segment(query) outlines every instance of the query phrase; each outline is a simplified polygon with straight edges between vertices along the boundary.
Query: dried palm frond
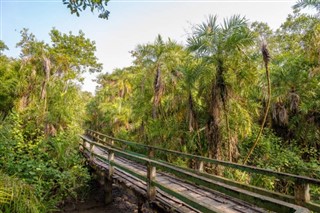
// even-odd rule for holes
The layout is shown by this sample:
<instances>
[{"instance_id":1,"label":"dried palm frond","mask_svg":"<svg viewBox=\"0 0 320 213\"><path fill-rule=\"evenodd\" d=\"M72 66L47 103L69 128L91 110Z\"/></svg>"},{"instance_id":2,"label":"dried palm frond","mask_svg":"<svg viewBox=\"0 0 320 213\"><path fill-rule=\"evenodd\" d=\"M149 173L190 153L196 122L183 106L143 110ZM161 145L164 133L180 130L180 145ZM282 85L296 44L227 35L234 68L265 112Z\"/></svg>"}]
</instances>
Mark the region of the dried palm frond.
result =
<instances>
[{"instance_id":1,"label":"dried palm frond","mask_svg":"<svg viewBox=\"0 0 320 213\"><path fill-rule=\"evenodd\" d=\"M284 105L281 105L279 108L278 115L278 119L279 123L281 126L285 126L288 125L288 114L286 109Z\"/></svg>"},{"instance_id":2,"label":"dried palm frond","mask_svg":"<svg viewBox=\"0 0 320 213\"><path fill-rule=\"evenodd\" d=\"M293 113L297 113L299 111L299 107L300 97L295 91L293 88L289 94L290 110Z\"/></svg>"},{"instance_id":3,"label":"dried palm frond","mask_svg":"<svg viewBox=\"0 0 320 213\"><path fill-rule=\"evenodd\" d=\"M267 47L267 45L266 41L263 41L262 43L261 50L263 58L265 65L266 66L268 66L268 64L270 61L271 57L269 51Z\"/></svg>"},{"instance_id":4,"label":"dried palm frond","mask_svg":"<svg viewBox=\"0 0 320 213\"><path fill-rule=\"evenodd\" d=\"M276 124L280 126L286 126L288 123L288 114L287 110L282 102L277 102L273 107L272 114L272 118L275 123Z\"/></svg>"}]
</instances>

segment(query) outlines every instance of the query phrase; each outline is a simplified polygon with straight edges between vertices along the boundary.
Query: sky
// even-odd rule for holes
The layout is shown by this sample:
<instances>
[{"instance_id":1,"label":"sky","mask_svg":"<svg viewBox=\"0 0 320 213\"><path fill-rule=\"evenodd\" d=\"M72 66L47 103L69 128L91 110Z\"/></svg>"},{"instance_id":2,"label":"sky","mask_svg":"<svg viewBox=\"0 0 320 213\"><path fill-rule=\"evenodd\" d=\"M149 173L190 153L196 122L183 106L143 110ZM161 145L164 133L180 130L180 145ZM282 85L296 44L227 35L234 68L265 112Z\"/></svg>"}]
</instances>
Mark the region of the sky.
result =
<instances>
[{"instance_id":1,"label":"sky","mask_svg":"<svg viewBox=\"0 0 320 213\"><path fill-rule=\"evenodd\" d=\"M205 21L208 15L217 15L220 21L233 15L238 14L247 18L249 22L260 21L268 23L272 29L276 29L285 21L288 14L292 13L292 7L296 1L294 0L232 0L200 0L196 1L188 0L111 0L108 5L108 10L111 12L108 20L99 19L96 11L95 15L88 11L81 13L79 17L71 14L67 7L63 5L62 0L0 0L0 37L10 49L4 53L12 57L19 57L19 50L14 46L21 40L20 33L21 29L26 28L35 35L38 40L43 40L50 43L49 32L53 27L62 32L67 33L71 31L76 35L80 29L85 33L86 37L96 42L97 51L96 55L101 63L103 63L103 73L111 72L116 68L122 68L131 65L132 59L129 52L135 48L138 44L153 42L158 34L166 38L170 37L179 43L183 44L191 30L191 26ZM96 76L87 74L83 85L82 89L87 91L94 92L96 84L92 80Z\"/></svg>"}]
</instances>

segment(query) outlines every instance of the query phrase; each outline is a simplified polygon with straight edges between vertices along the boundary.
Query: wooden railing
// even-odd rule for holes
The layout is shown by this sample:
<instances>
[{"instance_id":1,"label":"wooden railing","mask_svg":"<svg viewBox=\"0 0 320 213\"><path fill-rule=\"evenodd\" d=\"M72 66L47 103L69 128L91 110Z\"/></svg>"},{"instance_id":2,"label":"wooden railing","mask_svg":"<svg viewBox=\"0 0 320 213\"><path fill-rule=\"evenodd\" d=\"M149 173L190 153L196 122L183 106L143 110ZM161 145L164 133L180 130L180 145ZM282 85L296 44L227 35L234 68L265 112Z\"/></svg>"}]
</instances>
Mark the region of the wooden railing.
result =
<instances>
[{"instance_id":1,"label":"wooden railing","mask_svg":"<svg viewBox=\"0 0 320 213\"><path fill-rule=\"evenodd\" d=\"M182 201L186 202L192 206L197 206L198 210L204 207L187 199L180 195L176 195L174 191L167 189L155 182L156 168L166 171L195 184L213 189L254 204L272 211L278 211L282 208L282 212L292 212L292 208L281 204L270 201L262 200L253 195L254 193L275 199L303 206L315 212L320 212L320 205L311 202L310 199L309 185L315 185L320 186L320 180L302 176L285 173L249 166L213 159L166 149L158 147L141 144L119 139L91 130L87 130L86 134L96 141L89 141L83 137L83 141L90 143L90 153L91 159L96 156L102 159L104 157L96 155L92 151L93 147L96 146L109 152L109 157L108 162L110 166L109 172L113 173L113 166L117 166L121 169L147 182L148 184L148 195L151 200L155 195L155 186L170 194L175 194L175 196L179 196ZM278 179L294 182L294 196L287 195L271 191L261 188L236 182L235 181L203 172L203 162L235 169L245 172L264 175ZM173 154L178 156L196 160L199 166L197 170L179 167L155 158L156 152L161 152L167 154ZM121 166L114 163L114 154L147 165L147 177L143 177ZM243 189L253 193L244 194L234 191L232 187L228 188L222 187L215 183L215 181L221 182L230 186L234 186ZM145 149L144 153L129 152L126 148L128 146ZM295 212L304 212L301 210L295 210Z\"/></svg>"}]
</instances>

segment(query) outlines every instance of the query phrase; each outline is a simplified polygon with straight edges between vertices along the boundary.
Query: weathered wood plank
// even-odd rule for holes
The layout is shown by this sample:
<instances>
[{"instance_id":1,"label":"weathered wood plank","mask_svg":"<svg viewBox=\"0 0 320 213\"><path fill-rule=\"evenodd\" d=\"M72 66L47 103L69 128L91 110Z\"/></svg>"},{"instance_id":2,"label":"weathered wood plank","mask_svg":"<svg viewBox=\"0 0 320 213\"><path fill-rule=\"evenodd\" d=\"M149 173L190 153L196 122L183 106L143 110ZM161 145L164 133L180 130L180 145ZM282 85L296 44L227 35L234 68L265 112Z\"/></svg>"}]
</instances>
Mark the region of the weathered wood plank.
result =
<instances>
[{"instance_id":1,"label":"weathered wood plank","mask_svg":"<svg viewBox=\"0 0 320 213\"><path fill-rule=\"evenodd\" d=\"M147 157L141 157L141 155L137 155L118 150L114 147L107 146L93 142L89 139L89 143L95 145L92 149L94 157L93 162L101 167L108 168L108 167L100 164L110 163L110 165L116 167L114 174L118 179L128 183L128 186L134 188L135 186L137 191L141 191L142 187L146 192L147 171L146 163L150 165L150 166L157 167L170 172L180 178L180 182L178 178L159 173L159 177L149 182L151 186L156 186L184 202L205 212L215 212L219 211L224 212L242 212L230 207L244 204L244 202L240 203L230 204L226 201L222 201L227 197L220 197L212 191L206 191L205 187L212 188L213 185L218 185L218 188L223 186L221 184L213 183L211 179L207 179L200 175L192 173L177 167L153 160ZM115 152L115 157L114 162L109 162L105 160L108 159L108 153L110 153ZM195 181L195 182L203 186L203 187L193 185L187 182L181 180L182 179ZM145 182L137 187L133 184L138 182L142 180ZM220 208L215 209L219 203L222 204ZM121 169L127 175L120 174ZM287 208L293 209L297 207L291 206ZM299 211L303 212L305 209L300 208ZM251 211L257 210L254 206ZM247 204L245 208L251 208ZM142 165L136 164L138 163L142 163ZM164 185L168 185L167 189ZM161 193L157 193L161 197ZM128 178L125 176L131 176Z\"/></svg>"}]
</instances>

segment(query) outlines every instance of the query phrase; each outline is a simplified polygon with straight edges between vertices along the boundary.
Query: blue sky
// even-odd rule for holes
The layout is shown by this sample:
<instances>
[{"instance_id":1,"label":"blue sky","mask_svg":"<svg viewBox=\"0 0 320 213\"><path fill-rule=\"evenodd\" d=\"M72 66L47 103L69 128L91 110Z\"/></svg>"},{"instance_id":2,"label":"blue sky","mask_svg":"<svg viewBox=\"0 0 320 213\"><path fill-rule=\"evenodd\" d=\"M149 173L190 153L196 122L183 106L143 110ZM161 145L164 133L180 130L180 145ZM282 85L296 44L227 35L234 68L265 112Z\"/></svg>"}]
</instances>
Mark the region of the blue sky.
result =
<instances>
[{"instance_id":1,"label":"blue sky","mask_svg":"<svg viewBox=\"0 0 320 213\"><path fill-rule=\"evenodd\" d=\"M108 8L111 12L109 20L104 20L97 18L97 14L93 14L89 12L82 13L79 17L70 14L69 10L62 4L62 0L0 0L1 23L0 34L0 39L4 41L10 49L4 53L13 57L18 57L20 51L15 48L15 44L20 40L20 29L27 28L40 40L49 41L48 33L54 27L59 30L66 33L70 31L76 33L81 29L89 39L96 41L97 51L97 56L104 65L104 72L112 72L113 69L131 65L131 60L129 51L134 49L135 46L140 43L152 42L159 33L164 37L169 37L181 43L185 41L192 24L198 24L205 20L209 14L218 15L220 20L235 14L239 14L244 16L251 21L260 21L267 22L274 30L285 20L288 14L292 12L291 6L297 1L293 0L259 0L253 1L247 0L223 1L211 0L189 1L167 0L151 0L147 1L137 0L110 0ZM85 82L83 89L93 92L95 88L95 84L91 81L94 76L85 75Z\"/></svg>"}]
</instances>

